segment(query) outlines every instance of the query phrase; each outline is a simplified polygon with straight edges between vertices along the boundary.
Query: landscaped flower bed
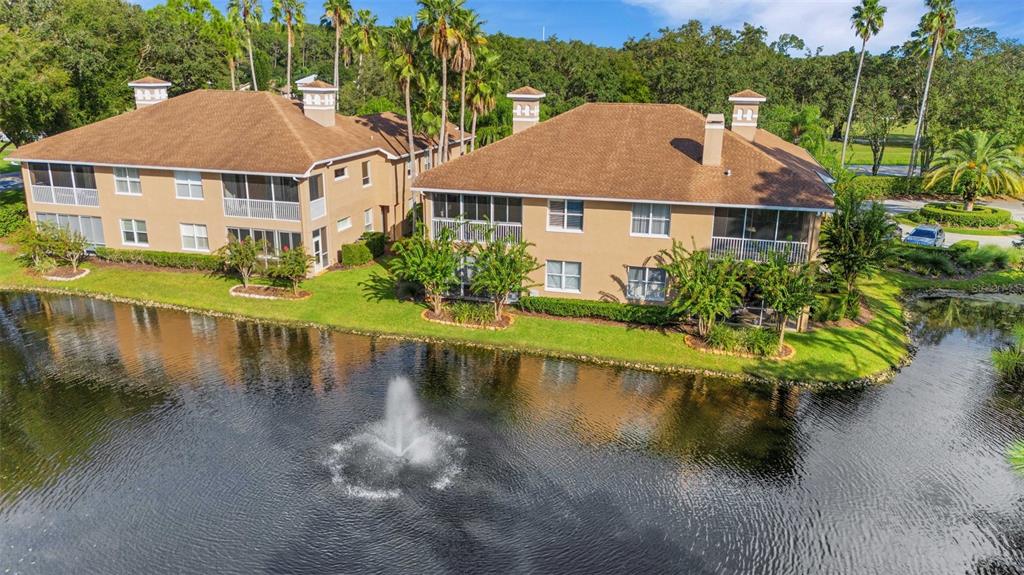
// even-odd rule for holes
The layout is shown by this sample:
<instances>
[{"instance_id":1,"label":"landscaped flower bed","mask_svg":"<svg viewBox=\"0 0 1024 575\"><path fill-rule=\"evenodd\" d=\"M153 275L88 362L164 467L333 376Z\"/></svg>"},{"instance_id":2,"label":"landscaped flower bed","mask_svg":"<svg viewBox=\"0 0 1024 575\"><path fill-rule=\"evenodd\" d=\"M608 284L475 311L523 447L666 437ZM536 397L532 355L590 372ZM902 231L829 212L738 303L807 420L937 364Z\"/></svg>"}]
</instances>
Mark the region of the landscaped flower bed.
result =
<instances>
[{"instance_id":1,"label":"landscaped flower bed","mask_svg":"<svg viewBox=\"0 0 1024 575\"><path fill-rule=\"evenodd\" d=\"M443 306L440 314L435 313L433 309L426 309L421 315L423 319L437 323L480 329L488 329L495 330L504 329L512 325L514 320L511 315L502 313L500 318L495 318L494 306L487 304L459 301L454 301Z\"/></svg>"},{"instance_id":2,"label":"landscaped flower bed","mask_svg":"<svg viewBox=\"0 0 1024 575\"><path fill-rule=\"evenodd\" d=\"M41 274L44 279L55 281L72 281L88 275L90 269L80 268L76 270L69 266L68 266L51 269Z\"/></svg>"},{"instance_id":3,"label":"landscaped flower bed","mask_svg":"<svg viewBox=\"0 0 1024 575\"><path fill-rule=\"evenodd\" d=\"M292 289L274 286L260 285L251 285L247 286L237 285L230 289L231 296L259 299L300 300L309 298L312 294L304 290L293 291Z\"/></svg>"},{"instance_id":4,"label":"landscaped flower bed","mask_svg":"<svg viewBox=\"0 0 1024 575\"><path fill-rule=\"evenodd\" d=\"M929 203L916 212L907 216L913 221L945 224L953 226L971 228L999 228L1012 223L1012 215L1009 211L992 207L976 205L972 211L965 211L961 205L952 203Z\"/></svg>"}]
</instances>

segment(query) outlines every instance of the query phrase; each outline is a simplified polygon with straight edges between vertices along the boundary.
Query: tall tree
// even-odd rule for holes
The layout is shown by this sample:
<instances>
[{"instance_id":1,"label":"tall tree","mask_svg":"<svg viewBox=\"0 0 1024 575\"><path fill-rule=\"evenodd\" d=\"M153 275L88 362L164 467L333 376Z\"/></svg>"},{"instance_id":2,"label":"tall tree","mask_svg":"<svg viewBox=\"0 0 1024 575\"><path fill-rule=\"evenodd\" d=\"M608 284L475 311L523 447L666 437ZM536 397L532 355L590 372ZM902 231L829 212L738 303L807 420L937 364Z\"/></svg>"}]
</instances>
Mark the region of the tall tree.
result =
<instances>
[{"instance_id":1,"label":"tall tree","mask_svg":"<svg viewBox=\"0 0 1024 575\"><path fill-rule=\"evenodd\" d=\"M246 34L247 49L253 90L258 91L258 87L253 53L252 40L252 28L259 25L262 19L262 6L260 0L228 0L228 9L229 15L241 22Z\"/></svg>"},{"instance_id":2,"label":"tall tree","mask_svg":"<svg viewBox=\"0 0 1024 575\"><path fill-rule=\"evenodd\" d=\"M466 85L467 74L475 68L480 50L486 44L487 40L482 29L482 23L478 18L475 12L469 9L460 9L456 13L453 23L453 27L456 33L456 43L452 63L453 70L460 73L460 108L459 129L460 155L466 153L464 141L465 129Z\"/></svg>"},{"instance_id":3,"label":"tall tree","mask_svg":"<svg viewBox=\"0 0 1024 575\"><path fill-rule=\"evenodd\" d=\"M412 84L417 75L418 53L420 53L420 38L413 26L411 17L396 18L388 34L388 43L391 56L386 62L386 66L389 72L400 84L404 99L407 137L411 174L414 179L417 175L416 153L411 98Z\"/></svg>"},{"instance_id":4,"label":"tall tree","mask_svg":"<svg viewBox=\"0 0 1024 575\"><path fill-rule=\"evenodd\" d=\"M884 15L887 9L879 3L879 0L861 0L860 4L855 7L851 19L852 27L862 41L862 46L845 128L841 158L841 166L845 167L846 156L850 132L852 124L855 105L866 53L866 44L871 37L877 35L884 24Z\"/></svg>"},{"instance_id":5,"label":"tall tree","mask_svg":"<svg viewBox=\"0 0 1024 575\"><path fill-rule=\"evenodd\" d=\"M297 26L300 30L304 23L304 12L305 6L303 0L272 0L272 21L286 29L287 54L286 59L286 82L283 92L291 95L292 79L292 54L294 43L294 34Z\"/></svg>"},{"instance_id":6,"label":"tall tree","mask_svg":"<svg viewBox=\"0 0 1024 575\"><path fill-rule=\"evenodd\" d=\"M331 26L334 30L333 84L336 88L339 87L339 63L341 52L341 40L345 27L349 25L352 21L353 15L353 10L349 0L325 0L323 5L325 12L321 23Z\"/></svg>"},{"instance_id":7,"label":"tall tree","mask_svg":"<svg viewBox=\"0 0 1024 575\"><path fill-rule=\"evenodd\" d=\"M958 35L956 28L956 16L957 12L951 0L925 0L929 10L921 19L918 30L914 31L914 36L922 41L922 46L928 46L929 60L924 89L919 110L907 173L908 177L913 175L921 140L927 105L927 100L936 58L938 54L955 43Z\"/></svg>"},{"instance_id":8,"label":"tall tree","mask_svg":"<svg viewBox=\"0 0 1024 575\"><path fill-rule=\"evenodd\" d=\"M951 190L962 190L965 211L972 211L977 195L1006 193L1010 195L1024 195L1024 159L1014 142L1009 141L1001 132L991 135L982 131L964 131L954 136L951 148L936 157L926 179L926 189L932 188L941 182L949 183Z\"/></svg>"},{"instance_id":9,"label":"tall tree","mask_svg":"<svg viewBox=\"0 0 1024 575\"><path fill-rule=\"evenodd\" d=\"M495 69L499 58L495 52L482 49L477 59L477 64L470 76L469 81L467 97L472 110L470 151L475 151L476 143L478 117L488 115L496 106Z\"/></svg>"},{"instance_id":10,"label":"tall tree","mask_svg":"<svg viewBox=\"0 0 1024 575\"><path fill-rule=\"evenodd\" d=\"M465 0L418 0L420 8L417 14L417 19L420 23L419 30L422 38L429 37L432 53L441 61L441 108L439 134L440 140L438 164L443 163L446 158L448 136L447 131L448 87L447 74L452 51L456 44L457 38L456 32L452 26L456 14L462 7Z\"/></svg>"},{"instance_id":11,"label":"tall tree","mask_svg":"<svg viewBox=\"0 0 1024 575\"><path fill-rule=\"evenodd\" d=\"M867 141L872 153L872 175L877 175L880 166L884 155L889 135L893 128L899 121L900 117L896 99L893 97L888 79L881 75L869 79L865 83L860 110L858 124L859 131Z\"/></svg>"},{"instance_id":12,"label":"tall tree","mask_svg":"<svg viewBox=\"0 0 1024 575\"><path fill-rule=\"evenodd\" d=\"M349 43L358 54L358 61L356 85L359 86L362 77L364 57L375 51L379 44L379 36L377 28L377 17L370 10L360 9L354 14L349 29Z\"/></svg>"},{"instance_id":13,"label":"tall tree","mask_svg":"<svg viewBox=\"0 0 1024 575\"><path fill-rule=\"evenodd\" d=\"M237 17L231 15L217 19L214 24L218 44L226 60L228 67L232 92L237 89L237 63L242 51L241 41L242 25Z\"/></svg>"}]
</instances>

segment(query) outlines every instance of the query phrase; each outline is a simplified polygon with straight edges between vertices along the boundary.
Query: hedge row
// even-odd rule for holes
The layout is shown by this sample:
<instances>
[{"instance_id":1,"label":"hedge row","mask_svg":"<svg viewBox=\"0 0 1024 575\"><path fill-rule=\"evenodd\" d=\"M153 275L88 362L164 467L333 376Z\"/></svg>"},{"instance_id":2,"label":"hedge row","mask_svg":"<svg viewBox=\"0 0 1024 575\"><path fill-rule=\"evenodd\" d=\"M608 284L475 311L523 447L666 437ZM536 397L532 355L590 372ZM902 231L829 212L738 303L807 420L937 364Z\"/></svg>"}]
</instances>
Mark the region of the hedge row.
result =
<instances>
[{"instance_id":1,"label":"hedge row","mask_svg":"<svg viewBox=\"0 0 1024 575\"><path fill-rule=\"evenodd\" d=\"M0 205L0 237L5 237L11 234L19 228L28 218L26 206L22 201L5 205Z\"/></svg>"},{"instance_id":2,"label":"hedge row","mask_svg":"<svg viewBox=\"0 0 1024 575\"><path fill-rule=\"evenodd\" d=\"M853 179L853 185L866 194L869 199L880 199L897 196L903 196L919 194L923 192L923 182L921 177L883 176L871 176L861 175Z\"/></svg>"},{"instance_id":3,"label":"hedge row","mask_svg":"<svg viewBox=\"0 0 1024 575\"><path fill-rule=\"evenodd\" d=\"M549 297L523 296L518 303L518 307L524 311L562 317L603 319L620 322L653 325L664 325L673 323L676 319L668 307L655 305L627 304L612 302L594 301Z\"/></svg>"},{"instance_id":4,"label":"hedge row","mask_svg":"<svg viewBox=\"0 0 1024 575\"><path fill-rule=\"evenodd\" d=\"M959 204L945 203L928 203L919 210L919 217L925 221L934 222L960 227L977 228L998 228L1011 222L1012 214L1006 210L984 206L975 206L973 211L965 211Z\"/></svg>"},{"instance_id":5,"label":"hedge row","mask_svg":"<svg viewBox=\"0 0 1024 575\"><path fill-rule=\"evenodd\" d=\"M95 252L98 258L106 261L131 264L142 264L165 267L203 271L217 271L221 269L221 263L217 257L209 254L198 254L126 249L116 249L104 247L98 247Z\"/></svg>"}]
</instances>

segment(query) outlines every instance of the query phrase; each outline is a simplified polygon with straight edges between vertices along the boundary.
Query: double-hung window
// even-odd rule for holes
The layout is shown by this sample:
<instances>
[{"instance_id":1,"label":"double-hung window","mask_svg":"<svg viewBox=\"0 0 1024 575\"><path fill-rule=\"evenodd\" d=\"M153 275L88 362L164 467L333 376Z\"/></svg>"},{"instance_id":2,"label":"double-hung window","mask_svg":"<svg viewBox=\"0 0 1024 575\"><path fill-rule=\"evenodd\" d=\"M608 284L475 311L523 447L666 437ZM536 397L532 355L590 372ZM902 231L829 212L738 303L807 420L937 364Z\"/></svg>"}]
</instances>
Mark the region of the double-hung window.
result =
<instances>
[{"instance_id":1,"label":"double-hung window","mask_svg":"<svg viewBox=\"0 0 1024 575\"><path fill-rule=\"evenodd\" d=\"M122 243L126 245L144 246L148 246L148 234L145 220L125 219L120 220L122 236Z\"/></svg>"},{"instance_id":2,"label":"double-hung window","mask_svg":"<svg viewBox=\"0 0 1024 575\"><path fill-rule=\"evenodd\" d=\"M632 207L632 214L631 235L668 237L670 233L671 206L664 204L634 203Z\"/></svg>"},{"instance_id":3,"label":"double-hung window","mask_svg":"<svg viewBox=\"0 0 1024 575\"><path fill-rule=\"evenodd\" d=\"M373 225L373 212L372 208L364 210L364 231L368 232L372 232L374 230Z\"/></svg>"},{"instance_id":4,"label":"double-hung window","mask_svg":"<svg viewBox=\"0 0 1024 575\"><path fill-rule=\"evenodd\" d=\"M371 185L370 161L366 160L361 163L362 186L367 187Z\"/></svg>"},{"instance_id":5,"label":"double-hung window","mask_svg":"<svg viewBox=\"0 0 1024 575\"><path fill-rule=\"evenodd\" d=\"M664 301L666 296L667 274L663 269L643 267L627 267L628 278L627 297L633 300L650 301Z\"/></svg>"},{"instance_id":6,"label":"double-hung window","mask_svg":"<svg viewBox=\"0 0 1024 575\"><path fill-rule=\"evenodd\" d=\"M174 170L176 197L180 199L203 199L203 193L202 180L200 172Z\"/></svg>"},{"instance_id":7,"label":"double-hung window","mask_svg":"<svg viewBox=\"0 0 1024 575\"><path fill-rule=\"evenodd\" d=\"M550 200L548 207L548 222L547 229L555 231L572 231L581 232L583 227L583 201L579 200Z\"/></svg>"},{"instance_id":8,"label":"double-hung window","mask_svg":"<svg viewBox=\"0 0 1024 575\"><path fill-rule=\"evenodd\" d=\"M123 195L141 195L141 184L138 168L122 167L114 167L115 193Z\"/></svg>"},{"instance_id":9,"label":"double-hung window","mask_svg":"<svg viewBox=\"0 0 1024 575\"><path fill-rule=\"evenodd\" d=\"M180 230L182 241L182 249L189 251L209 251L209 243L206 225L196 224L180 224Z\"/></svg>"},{"instance_id":10,"label":"double-hung window","mask_svg":"<svg viewBox=\"0 0 1024 575\"><path fill-rule=\"evenodd\" d=\"M581 284L581 263L568 261L548 260L546 263L546 280L545 284L546 290L551 291L579 293Z\"/></svg>"}]
</instances>

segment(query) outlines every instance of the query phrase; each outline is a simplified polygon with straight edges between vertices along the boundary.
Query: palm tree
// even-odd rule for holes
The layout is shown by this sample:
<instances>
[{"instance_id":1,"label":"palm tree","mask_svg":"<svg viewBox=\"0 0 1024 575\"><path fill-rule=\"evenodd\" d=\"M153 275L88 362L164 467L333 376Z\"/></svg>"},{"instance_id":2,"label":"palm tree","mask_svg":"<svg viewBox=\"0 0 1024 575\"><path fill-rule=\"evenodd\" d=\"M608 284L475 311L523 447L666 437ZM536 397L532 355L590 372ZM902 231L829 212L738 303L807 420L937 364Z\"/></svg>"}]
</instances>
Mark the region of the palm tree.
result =
<instances>
[{"instance_id":1,"label":"palm tree","mask_svg":"<svg viewBox=\"0 0 1024 575\"><path fill-rule=\"evenodd\" d=\"M441 60L441 107L439 136L441 140L437 164L443 163L446 156L447 142L447 93L448 89L447 78L450 57L457 41L457 35L452 26L456 14L462 7L465 0L418 0L421 7L417 14L417 19L420 23L419 32L422 37L429 37L432 52L434 56Z\"/></svg>"},{"instance_id":2,"label":"palm tree","mask_svg":"<svg viewBox=\"0 0 1024 575\"><path fill-rule=\"evenodd\" d=\"M467 96L472 112L470 152L475 151L477 131L477 121L479 116L489 114L495 107L497 102L496 91L493 81L498 55L494 52L482 48L477 58L477 64L470 76L467 91Z\"/></svg>"},{"instance_id":3,"label":"palm tree","mask_svg":"<svg viewBox=\"0 0 1024 575\"><path fill-rule=\"evenodd\" d=\"M349 0L325 0L323 5L325 13L321 20L322 24L332 26L335 32L334 49L333 74L333 84L336 88L339 87L339 64L341 45L341 37L345 27L351 23L353 16L353 10Z\"/></svg>"},{"instance_id":4,"label":"palm tree","mask_svg":"<svg viewBox=\"0 0 1024 575\"><path fill-rule=\"evenodd\" d=\"M245 29L248 55L253 90L258 92L257 78L254 63L252 40L252 26L261 24L262 16L262 8L260 0L228 0L228 9L229 17L233 18L241 23Z\"/></svg>"},{"instance_id":5,"label":"palm tree","mask_svg":"<svg viewBox=\"0 0 1024 575\"><path fill-rule=\"evenodd\" d=\"M379 40L377 28L377 17L370 10L360 9L354 14L349 29L349 43L359 55L356 82L356 87L360 85L364 56L373 52L379 46Z\"/></svg>"},{"instance_id":6,"label":"palm tree","mask_svg":"<svg viewBox=\"0 0 1024 575\"><path fill-rule=\"evenodd\" d=\"M420 43L420 38L413 26L411 17L395 18L394 23L388 34L388 41L390 50L393 57L386 61L386 68L398 81L404 94L408 147L412 178L416 177L417 171L413 121L411 102L411 85L417 74L416 65L416 56L419 51Z\"/></svg>"},{"instance_id":7,"label":"palm tree","mask_svg":"<svg viewBox=\"0 0 1024 575\"><path fill-rule=\"evenodd\" d=\"M300 27L304 25L304 2L300 0L272 0L272 21L285 27L287 34L286 84L284 90L286 94L291 94L292 78L292 51L294 43L294 27Z\"/></svg>"},{"instance_id":8,"label":"palm tree","mask_svg":"<svg viewBox=\"0 0 1024 575\"><path fill-rule=\"evenodd\" d=\"M918 116L908 169L907 176L912 176L922 135L922 128L925 117L928 95L936 56L942 51L955 44L958 34L956 30L956 10L952 4L952 0L925 0L929 10L922 18L917 31L912 34L922 41L922 47L927 46L930 53L925 85Z\"/></svg>"},{"instance_id":9,"label":"palm tree","mask_svg":"<svg viewBox=\"0 0 1024 575\"><path fill-rule=\"evenodd\" d=\"M472 71L476 64L479 50L486 44L487 40L482 30L482 23L474 11L467 9L461 9L456 12L452 26L456 34L456 43L452 63L453 70L460 73L460 114L459 129L460 155L465 154L464 135L465 131L466 79L467 73Z\"/></svg>"},{"instance_id":10,"label":"palm tree","mask_svg":"<svg viewBox=\"0 0 1024 575\"><path fill-rule=\"evenodd\" d=\"M855 7L851 19L852 26L862 41L862 47L860 53L859 62L846 125L841 156L841 166L845 167L846 154L853 117L854 109L865 57L867 43L870 38L878 34L884 24L884 18L887 8L879 4L879 0L862 0L860 5Z\"/></svg>"},{"instance_id":11,"label":"palm tree","mask_svg":"<svg viewBox=\"0 0 1024 575\"><path fill-rule=\"evenodd\" d=\"M216 40L226 59L228 65L232 91L237 90L237 63L241 53L241 34L242 24L235 16L218 17L213 21Z\"/></svg>"},{"instance_id":12,"label":"palm tree","mask_svg":"<svg viewBox=\"0 0 1024 575\"><path fill-rule=\"evenodd\" d=\"M986 131L966 131L955 134L950 148L936 157L932 162L933 166L926 177L926 188L930 189L940 182L948 182L952 191L961 185L965 211L972 211L976 197L983 194L998 194L1021 195L1024 191L1024 157L1016 150L1016 146L1000 132L990 136Z\"/></svg>"}]
</instances>

